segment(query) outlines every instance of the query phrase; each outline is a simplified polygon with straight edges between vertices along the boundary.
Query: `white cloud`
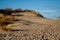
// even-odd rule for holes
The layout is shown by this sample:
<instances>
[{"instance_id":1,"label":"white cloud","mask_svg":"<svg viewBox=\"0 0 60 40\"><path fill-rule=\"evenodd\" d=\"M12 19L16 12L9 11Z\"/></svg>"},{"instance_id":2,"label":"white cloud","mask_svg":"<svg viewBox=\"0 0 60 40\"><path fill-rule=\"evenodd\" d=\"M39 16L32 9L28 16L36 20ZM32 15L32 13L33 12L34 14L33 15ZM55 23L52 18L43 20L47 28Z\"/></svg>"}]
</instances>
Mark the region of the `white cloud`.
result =
<instances>
[{"instance_id":1,"label":"white cloud","mask_svg":"<svg viewBox=\"0 0 60 40\"><path fill-rule=\"evenodd\" d=\"M50 13L57 12L57 10L37 10L37 11L45 13Z\"/></svg>"}]
</instances>

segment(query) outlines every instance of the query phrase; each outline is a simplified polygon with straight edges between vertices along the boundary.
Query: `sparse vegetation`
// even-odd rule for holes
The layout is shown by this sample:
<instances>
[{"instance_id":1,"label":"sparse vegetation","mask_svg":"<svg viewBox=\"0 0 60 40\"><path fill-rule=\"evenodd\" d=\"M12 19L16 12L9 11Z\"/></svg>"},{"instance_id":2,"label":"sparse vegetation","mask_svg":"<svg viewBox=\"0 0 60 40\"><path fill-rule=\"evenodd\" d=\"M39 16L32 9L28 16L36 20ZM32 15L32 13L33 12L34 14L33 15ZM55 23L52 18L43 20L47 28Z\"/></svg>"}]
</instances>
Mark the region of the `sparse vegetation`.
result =
<instances>
[{"instance_id":1,"label":"sparse vegetation","mask_svg":"<svg viewBox=\"0 0 60 40\"><path fill-rule=\"evenodd\" d=\"M17 13L20 12L24 11L23 10L19 8L20 9L17 9L13 10Z\"/></svg>"},{"instance_id":2,"label":"sparse vegetation","mask_svg":"<svg viewBox=\"0 0 60 40\"><path fill-rule=\"evenodd\" d=\"M40 15L42 14L37 13L37 16L44 18L44 16Z\"/></svg>"},{"instance_id":3,"label":"sparse vegetation","mask_svg":"<svg viewBox=\"0 0 60 40\"><path fill-rule=\"evenodd\" d=\"M32 10L26 9L22 12L32 12Z\"/></svg>"}]
</instances>

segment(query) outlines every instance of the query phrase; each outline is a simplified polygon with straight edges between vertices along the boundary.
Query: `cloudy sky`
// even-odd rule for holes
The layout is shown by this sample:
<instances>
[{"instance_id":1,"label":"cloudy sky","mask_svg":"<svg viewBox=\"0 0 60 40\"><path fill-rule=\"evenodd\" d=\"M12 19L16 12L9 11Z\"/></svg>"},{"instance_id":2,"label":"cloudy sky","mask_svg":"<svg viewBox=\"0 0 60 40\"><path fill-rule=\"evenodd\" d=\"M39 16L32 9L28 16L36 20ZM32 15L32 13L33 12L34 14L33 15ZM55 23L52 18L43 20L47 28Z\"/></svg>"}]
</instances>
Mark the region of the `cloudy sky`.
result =
<instances>
[{"instance_id":1,"label":"cloudy sky","mask_svg":"<svg viewBox=\"0 0 60 40\"><path fill-rule=\"evenodd\" d=\"M58 18L56 17L60 16L60 0L0 0L0 9L3 8L10 8L14 9L18 8L25 9L35 10L41 14L45 17L50 18Z\"/></svg>"}]
</instances>

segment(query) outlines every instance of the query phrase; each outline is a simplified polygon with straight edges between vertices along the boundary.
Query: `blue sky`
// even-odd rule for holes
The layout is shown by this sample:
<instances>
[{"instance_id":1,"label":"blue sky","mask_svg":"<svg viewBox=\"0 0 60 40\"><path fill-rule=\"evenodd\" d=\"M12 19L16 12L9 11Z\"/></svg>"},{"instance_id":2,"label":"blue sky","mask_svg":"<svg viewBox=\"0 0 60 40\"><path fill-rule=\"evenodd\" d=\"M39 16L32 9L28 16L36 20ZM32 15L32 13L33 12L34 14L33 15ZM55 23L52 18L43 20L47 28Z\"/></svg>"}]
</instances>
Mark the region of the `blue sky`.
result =
<instances>
[{"instance_id":1,"label":"blue sky","mask_svg":"<svg viewBox=\"0 0 60 40\"><path fill-rule=\"evenodd\" d=\"M10 8L14 9L18 8L25 9L35 10L41 14L45 17L50 18L58 18L56 17L60 16L60 0L0 0L0 9L3 8Z\"/></svg>"}]
</instances>

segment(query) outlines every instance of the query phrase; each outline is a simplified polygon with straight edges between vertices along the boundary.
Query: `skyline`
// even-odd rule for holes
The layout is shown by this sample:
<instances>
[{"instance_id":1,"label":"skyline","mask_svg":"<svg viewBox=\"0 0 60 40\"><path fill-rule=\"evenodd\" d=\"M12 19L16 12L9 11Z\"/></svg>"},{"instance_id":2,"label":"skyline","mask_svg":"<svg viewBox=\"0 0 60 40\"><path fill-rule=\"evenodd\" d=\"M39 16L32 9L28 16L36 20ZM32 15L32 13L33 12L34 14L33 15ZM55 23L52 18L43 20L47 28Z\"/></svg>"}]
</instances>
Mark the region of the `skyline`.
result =
<instances>
[{"instance_id":1,"label":"skyline","mask_svg":"<svg viewBox=\"0 0 60 40\"><path fill-rule=\"evenodd\" d=\"M59 3L60 5L60 0L0 0L0 6L1 4L0 9L9 8L15 9L20 8L24 10L25 9L35 10L36 11L43 15L44 17L49 18L54 18L54 19L58 17L59 15L60 17L60 7Z\"/></svg>"}]
</instances>

